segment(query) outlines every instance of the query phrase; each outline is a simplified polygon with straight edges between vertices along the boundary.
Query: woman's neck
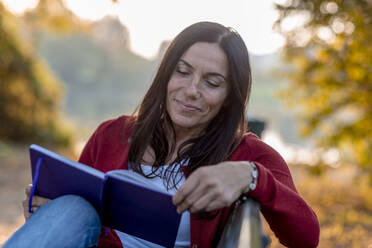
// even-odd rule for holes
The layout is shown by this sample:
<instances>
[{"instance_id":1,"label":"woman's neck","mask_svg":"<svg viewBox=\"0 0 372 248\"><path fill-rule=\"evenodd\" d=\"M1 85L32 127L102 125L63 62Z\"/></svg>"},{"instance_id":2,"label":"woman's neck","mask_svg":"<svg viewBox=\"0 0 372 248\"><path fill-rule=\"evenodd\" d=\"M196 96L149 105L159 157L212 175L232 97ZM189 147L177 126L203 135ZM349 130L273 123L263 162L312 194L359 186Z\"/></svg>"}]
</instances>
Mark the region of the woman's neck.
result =
<instances>
[{"instance_id":1,"label":"woman's neck","mask_svg":"<svg viewBox=\"0 0 372 248\"><path fill-rule=\"evenodd\" d=\"M175 142L174 146L174 150L172 152L169 156L168 162L174 161L177 157L177 154L180 147L184 142L190 139L195 138L199 136L202 130L202 128L187 128L181 127L174 125L175 136L174 138L176 139L170 141L169 143L171 144L174 142Z\"/></svg>"},{"instance_id":2,"label":"woman's neck","mask_svg":"<svg viewBox=\"0 0 372 248\"><path fill-rule=\"evenodd\" d=\"M179 146L186 141L192 138L195 138L199 136L202 131L202 127L192 128L186 128L175 125L174 124L175 138L175 147L177 151L179 147Z\"/></svg>"},{"instance_id":3,"label":"woman's neck","mask_svg":"<svg viewBox=\"0 0 372 248\"><path fill-rule=\"evenodd\" d=\"M202 131L202 128L188 128L180 127L175 125L173 126L175 133L175 137L172 137L168 136L168 142L170 145L174 145L174 150L172 151L168 151L168 153L170 153L166 162L166 164L168 164L175 160L177 158L177 154L180 147L184 142L190 139L198 137ZM144 164L152 165L154 163L155 159L155 153L152 147L148 146L145 152L142 160Z\"/></svg>"}]
</instances>

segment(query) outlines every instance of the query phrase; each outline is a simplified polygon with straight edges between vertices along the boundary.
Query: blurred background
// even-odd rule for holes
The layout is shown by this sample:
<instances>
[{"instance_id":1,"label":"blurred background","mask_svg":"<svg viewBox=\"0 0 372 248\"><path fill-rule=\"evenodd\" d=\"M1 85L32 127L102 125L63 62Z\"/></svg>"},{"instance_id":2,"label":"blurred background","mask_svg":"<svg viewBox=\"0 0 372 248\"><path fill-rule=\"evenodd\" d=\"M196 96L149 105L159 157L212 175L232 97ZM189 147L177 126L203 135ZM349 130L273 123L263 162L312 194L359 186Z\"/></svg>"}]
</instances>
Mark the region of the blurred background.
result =
<instances>
[{"instance_id":1,"label":"blurred background","mask_svg":"<svg viewBox=\"0 0 372 248\"><path fill-rule=\"evenodd\" d=\"M180 2L168 0L156 1L92 0L88 2L80 0L0 0L0 235L0 245L24 222L21 203L24 198L24 186L31 182L28 153L28 146L33 143L39 144L73 159L77 159L82 147L99 123L122 114L131 114L140 102L154 75L162 55L172 38L184 28L198 21L214 21L232 27L240 33L249 48L253 75L253 88L247 115L266 122L262 139L276 149L287 160L299 192L317 213L321 224L320 247L372 247L372 41L372 0L267 0L195 1ZM273 247L281 247L271 233Z\"/></svg>"}]
</instances>

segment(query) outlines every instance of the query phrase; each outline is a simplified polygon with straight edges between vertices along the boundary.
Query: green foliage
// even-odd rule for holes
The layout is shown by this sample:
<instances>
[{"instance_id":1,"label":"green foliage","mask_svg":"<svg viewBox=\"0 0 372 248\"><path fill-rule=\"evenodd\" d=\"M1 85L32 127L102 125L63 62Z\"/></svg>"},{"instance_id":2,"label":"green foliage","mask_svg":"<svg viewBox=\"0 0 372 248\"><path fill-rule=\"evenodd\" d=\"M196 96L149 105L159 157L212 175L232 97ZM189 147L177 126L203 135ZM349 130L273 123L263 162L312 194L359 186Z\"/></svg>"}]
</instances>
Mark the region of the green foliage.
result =
<instances>
[{"instance_id":1,"label":"green foliage","mask_svg":"<svg viewBox=\"0 0 372 248\"><path fill-rule=\"evenodd\" d=\"M15 142L47 143L68 148L71 144L71 132L66 126L59 113L58 105L61 95L60 83L48 69L46 65L40 60L36 58L31 45L24 40L17 31L20 28L16 18L5 9L0 2L0 113L0 139Z\"/></svg>"},{"instance_id":2,"label":"green foliage","mask_svg":"<svg viewBox=\"0 0 372 248\"><path fill-rule=\"evenodd\" d=\"M280 15L276 25L277 30L285 36L287 43L284 49L284 59L293 66L283 73L290 78L290 86L281 93L288 103L293 106L303 122L302 135L314 135L322 147L336 147L340 149L345 159L361 166L372 175L372 53L372 33L371 24L372 2L367 0L335 0L331 1L319 0L312 1L306 0L293 0L281 5L277 5ZM298 17L303 20L297 26L291 29L285 23Z\"/></svg>"}]
</instances>

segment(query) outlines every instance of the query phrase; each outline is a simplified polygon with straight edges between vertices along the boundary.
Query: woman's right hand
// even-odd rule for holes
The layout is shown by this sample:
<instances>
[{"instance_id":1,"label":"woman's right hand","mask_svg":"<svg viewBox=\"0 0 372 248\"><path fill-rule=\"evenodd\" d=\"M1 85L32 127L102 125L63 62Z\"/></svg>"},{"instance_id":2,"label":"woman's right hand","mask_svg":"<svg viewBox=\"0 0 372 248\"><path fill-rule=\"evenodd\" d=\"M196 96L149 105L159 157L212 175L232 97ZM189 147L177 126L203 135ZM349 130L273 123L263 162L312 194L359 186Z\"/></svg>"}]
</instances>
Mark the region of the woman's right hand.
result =
<instances>
[{"instance_id":1,"label":"woman's right hand","mask_svg":"<svg viewBox=\"0 0 372 248\"><path fill-rule=\"evenodd\" d=\"M28 209L30 194L32 186L32 184L29 184L25 189L26 196L25 201L24 199L22 203L23 207L24 216L26 220L31 216L31 213L29 213ZM33 212L37 211L38 208L44 204L50 201L50 199L35 195L34 195L32 199L32 210Z\"/></svg>"}]
</instances>

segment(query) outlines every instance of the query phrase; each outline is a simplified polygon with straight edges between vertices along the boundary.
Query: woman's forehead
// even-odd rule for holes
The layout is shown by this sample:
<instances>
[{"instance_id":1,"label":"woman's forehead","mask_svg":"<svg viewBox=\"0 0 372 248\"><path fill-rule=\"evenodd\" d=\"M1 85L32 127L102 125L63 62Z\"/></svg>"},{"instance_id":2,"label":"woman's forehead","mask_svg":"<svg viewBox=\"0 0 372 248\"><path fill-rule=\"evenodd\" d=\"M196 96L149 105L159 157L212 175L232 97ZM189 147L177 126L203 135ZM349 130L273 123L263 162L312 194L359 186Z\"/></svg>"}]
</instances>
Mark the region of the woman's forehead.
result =
<instances>
[{"instance_id":1,"label":"woman's forehead","mask_svg":"<svg viewBox=\"0 0 372 248\"><path fill-rule=\"evenodd\" d=\"M197 42L190 47L182 56L179 61L195 69L202 69L206 70L210 72L218 72L226 77L228 72L228 64L227 57L225 53L222 49L217 43Z\"/></svg>"}]
</instances>

